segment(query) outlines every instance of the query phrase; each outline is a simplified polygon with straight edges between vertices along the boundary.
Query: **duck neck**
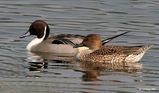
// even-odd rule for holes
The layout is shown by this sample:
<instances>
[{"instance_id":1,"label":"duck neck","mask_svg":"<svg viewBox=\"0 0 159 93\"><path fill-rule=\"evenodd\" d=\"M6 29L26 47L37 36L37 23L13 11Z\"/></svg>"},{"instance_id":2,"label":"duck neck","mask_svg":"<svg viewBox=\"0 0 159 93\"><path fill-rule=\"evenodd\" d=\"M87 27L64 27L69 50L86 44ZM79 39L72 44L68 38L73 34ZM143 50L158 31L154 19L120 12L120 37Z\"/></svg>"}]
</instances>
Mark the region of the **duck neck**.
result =
<instances>
[{"instance_id":1,"label":"duck neck","mask_svg":"<svg viewBox=\"0 0 159 93\"><path fill-rule=\"evenodd\" d=\"M78 52L76 56L79 60L80 58L81 57L82 57L93 52L93 50L92 50L87 47L79 47L78 50Z\"/></svg>"},{"instance_id":2,"label":"duck neck","mask_svg":"<svg viewBox=\"0 0 159 93\"><path fill-rule=\"evenodd\" d=\"M45 28L44 33L44 37L42 37L44 40L47 39L50 33L50 29L48 25L46 25Z\"/></svg>"},{"instance_id":3,"label":"duck neck","mask_svg":"<svg viewBox=\"0 0 159 93\"><path fill-rule=\"evenodd\" d=\"M27 46L27 50L32 51L33 49L34 51L36 47L44 40L45 40L47 32L46 29L47 31L47 27L45 27L44 32L44 34L42 38L36 38L31 41Z\"/></svg>"}]
</instances>

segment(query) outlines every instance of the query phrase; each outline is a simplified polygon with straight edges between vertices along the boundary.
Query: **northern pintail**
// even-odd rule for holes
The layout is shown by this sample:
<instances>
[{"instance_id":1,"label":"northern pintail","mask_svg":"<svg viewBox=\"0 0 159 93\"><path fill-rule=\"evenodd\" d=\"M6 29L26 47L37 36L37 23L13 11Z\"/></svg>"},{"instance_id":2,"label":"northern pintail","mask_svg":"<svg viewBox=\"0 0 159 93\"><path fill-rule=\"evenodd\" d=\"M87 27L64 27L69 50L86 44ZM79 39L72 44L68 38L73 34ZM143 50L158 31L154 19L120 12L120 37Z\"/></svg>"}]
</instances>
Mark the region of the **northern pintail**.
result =
<instances>
[{"instance_id":1,"label":"northern pintail","mask_svg":"<svg viewBox=\"0 0 159 93\"><path fill-rule=\"evenodd\" d=\"M78 48L78 52L76 56L78 60L83 61L97 62L104 63L120 63L125 62L125 63L129 62L134 63L140 61L141 59L148 49L150 49L152 45L148 45L134 46L124 46L102 45L101 40L99 35L95 34L89 34L89 35L85 37L82 43L80 44L75 45L76 48Z\"/></svg>"},{"instance_id":2,"label":"northern pintail","mask_svg":"<svg viewBox=\"0 0 159 93\"><path fill-rule=\"evenodd\" d=\"M80 44L83 40L85 36L79 35L65 34L53 35L49 35L50 33L50 29L48 25L45 21L41 20L35 20L30 26L28 31L23 35L19 38L23 38L31 35L34 35L38 37L34 39L26 46L28 47L26 47L28 51L35 52L42 52L59 53L70 54L75 55L77 53L77 49L72 46L71 44ZM108 38L102 41L103 43L104 44L117 37L125 34L129 32L128 30L127 32L125 32L121 34L117 35L113 37ZM74 43L68 43L68 39L69 40Z\"/></svg>"}]
</instances>

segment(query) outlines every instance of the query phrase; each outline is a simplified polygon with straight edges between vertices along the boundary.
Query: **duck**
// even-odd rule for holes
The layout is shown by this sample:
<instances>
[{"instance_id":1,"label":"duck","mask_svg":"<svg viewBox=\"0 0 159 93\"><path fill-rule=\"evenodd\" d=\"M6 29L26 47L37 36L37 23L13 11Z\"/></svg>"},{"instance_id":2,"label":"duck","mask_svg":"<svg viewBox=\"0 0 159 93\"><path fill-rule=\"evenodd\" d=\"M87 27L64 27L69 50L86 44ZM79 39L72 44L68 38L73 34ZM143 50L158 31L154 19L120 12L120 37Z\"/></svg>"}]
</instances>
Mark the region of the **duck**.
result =
<instances>
[{"instance_id":1,"label":"duck","mask_svg":"<svg viewBox=\"0 0 159 93\"><path fill-rule=\"evenodd\" d=\"M40 19L41 20L36 20L33 22L32 23L29 28L27 32L20 36L20 38L23 38L33 35L37 37L35 38L27 45L26 49L30 52L43 52L59 54L68 54L75 55L77 52L77 48L73 48L74 44L80 44L83 40L85 36L81 35L65 34L64 34L54 35L56 34L50 35L50 30L49 26L45 21ZM113 39L120 36L125 34L129 32L128 30L127 32L125 32L121 34L108 38L102 41L104 45L106 43L107 43ZM72 42L74 43L71 43Z\"/></svg>"},{"instance_id":2,"label":"duck","mask_svg":"<svg viewBox=\"0 0 159 93\"><path fill-rule=\"evenodd\" d=\"M99 35L97 34L89 34L83 39L82 43L78 44L75 45L74 48L78 48L78 51L76 55L76 59L83 62L84 61L88 62L101 63L113 64L120 63L136 63L140 61L148 49L149 50L152 46L151 44L147 44L136 46L127 46L111 45L102 45L101 39Z\"/></svg>"}]
</instances>

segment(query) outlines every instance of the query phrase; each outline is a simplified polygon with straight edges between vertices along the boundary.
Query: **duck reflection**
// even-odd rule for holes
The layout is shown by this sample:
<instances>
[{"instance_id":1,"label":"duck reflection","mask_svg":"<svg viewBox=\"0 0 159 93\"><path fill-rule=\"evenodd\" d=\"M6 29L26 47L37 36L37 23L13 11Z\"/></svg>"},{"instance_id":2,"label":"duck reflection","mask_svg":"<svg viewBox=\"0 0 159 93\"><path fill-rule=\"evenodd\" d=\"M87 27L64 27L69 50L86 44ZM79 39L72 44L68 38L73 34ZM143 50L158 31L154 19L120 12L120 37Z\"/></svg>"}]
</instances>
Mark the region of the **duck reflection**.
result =
<instances>
[{"instance_id":1,"label":"duck reflection","mask_svg":"<svg viewBox=\"0 0 159 93\"><path fill-rule=\"evenodd\" d=\"M135 73L141 71L142 67L142 64L138 63L131 63L133 62L127 63L123 62L123 63L110 64L109 62L109 64L97 62L84 62L78 61L74 58L76 57L67 56L67 54L63 55L64 56L59 56L55 54L43 53L37 52L39 53L33 53L29 52L28 55L29 53L29 59L32 61L29 61L29 68L27 68L31 71L41 71L48 68L48 66L49 62L60 63L66 63L70 64L69 63L73 64L73 67L71 64L71 68L74 69L76 70L74 71L81 71L79 72L83 73L82 78L83 81L97 81L99 76L102 75L101 72L112 71L117 71L117 72L119 71L131 73ZM64 66L62 65L61 65L59 66Z\"/></svg>"},{"instance_id":2,"label":"duck reflection","mask_svg":"<svg viewBox=\"0 0 159 93\"><path fill-rule=\"evenodd\" d=\"M103 63L103 64L98 62L96 63L92 62L94 63L90 62L80 62L80 68L82 68L82 70L80 72L84 73L83 74L82 78L84 82L85 81L97 81L99 76L102 74L100 73L104 71L104 72L108 71L107 72L113 71L118 72L135 73L141 71L142 67L142 64L138 63L131 63L115 64L107 64Z\"/></svg>"},{"instance_id":3,"label":"duck reflection","mask_svg":"<svg viewBox=\"0 0 159 93\"><path fill-rule=\"evenodd\" d=\"M28 52L28 54L29 58L28 56L29 62L29 69L28 67L29 71L42 71L43 69L47 69L48 67L48 62L51 61L56 62L54 63L58 62L56 63L63 63L70 62L75 58L73 57L68 56L65 54L64 56L64 54L61 56L59 56L55 54L50 53L46 53L36 52L37 53L33 52Z\"/></svg>"},{"instance_id":4,"label":"duck reflection","mask_svg":"<svg viewBox=\"0 0 159 93\"><path fill-rule=\"evenodd\" d=\"M37 52L28 52L29 58L30 59L33 61L38 62L36 61L40 62L38 61L50 60L57 61L55 60L60 61L70 61L74 60L74 57L72 56L69 55L71 54L59 54L51 53Z\"/></svg>"},{"instance_id":5,"label":"duck reflection","mask_svg":"<svg viewBox=\"0 0 159 93\"><path fill-rule=\"evenodd\" d=\"M82 77L83 81L97 81L98 80L97 77L100 76L100 71L96 70L87 70L89 71L85 71Z\"/></svg>"},{"instance_id":6,"label":"duck reflection","mask_svg":"<svg viewBox=\"0 0 159 93\"><path fill-rule=\"evenodd\" d=\"M29 62L30 65L28 69L30 70L28 71L41 71L43 69L47 69L48 67L48 62Z\"/></svg>"}]
</instances>

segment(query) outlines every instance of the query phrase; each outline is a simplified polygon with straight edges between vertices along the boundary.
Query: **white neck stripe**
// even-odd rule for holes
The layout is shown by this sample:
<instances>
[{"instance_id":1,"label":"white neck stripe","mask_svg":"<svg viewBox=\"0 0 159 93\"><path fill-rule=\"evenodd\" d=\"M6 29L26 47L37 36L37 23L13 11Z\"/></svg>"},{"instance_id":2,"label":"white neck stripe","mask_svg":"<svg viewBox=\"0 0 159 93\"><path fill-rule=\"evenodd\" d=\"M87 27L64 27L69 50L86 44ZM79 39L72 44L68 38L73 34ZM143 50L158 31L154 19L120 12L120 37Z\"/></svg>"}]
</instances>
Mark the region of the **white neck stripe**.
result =
<instances>
[{"instance_id":1,"label":"white neck stripe","mask_svg":"<svg viewBox=\"0 0 159 93\"><path fill-rule=\"evenodd\" d=\"M44 40L46 33L46 27L45 25L44 33L43 37L39 39L40 38L36 38L34 39L28 44L27 49L30 50L36 50L36 47Z\"/></svg>"},{"instance_id":2,"label":"white neck stripe","mask_svg":"<svg viewBox=\"0 0 159 93\"><path fill-rule=\"evenodd\" d=\"M43 37L41 39L43 40L45 38L46 34L46 29L47 27L45 25L44 33Z\"/></svg>"}]
</instances>

